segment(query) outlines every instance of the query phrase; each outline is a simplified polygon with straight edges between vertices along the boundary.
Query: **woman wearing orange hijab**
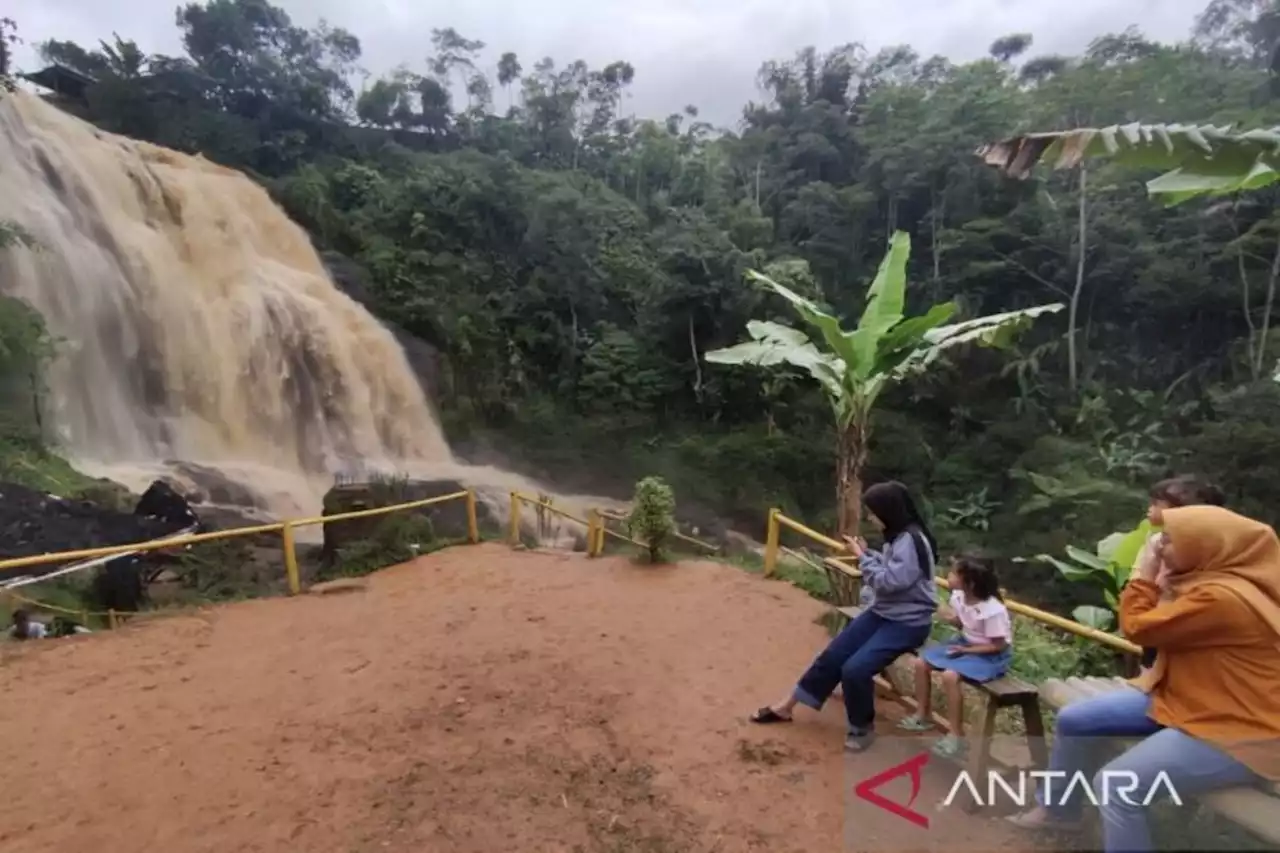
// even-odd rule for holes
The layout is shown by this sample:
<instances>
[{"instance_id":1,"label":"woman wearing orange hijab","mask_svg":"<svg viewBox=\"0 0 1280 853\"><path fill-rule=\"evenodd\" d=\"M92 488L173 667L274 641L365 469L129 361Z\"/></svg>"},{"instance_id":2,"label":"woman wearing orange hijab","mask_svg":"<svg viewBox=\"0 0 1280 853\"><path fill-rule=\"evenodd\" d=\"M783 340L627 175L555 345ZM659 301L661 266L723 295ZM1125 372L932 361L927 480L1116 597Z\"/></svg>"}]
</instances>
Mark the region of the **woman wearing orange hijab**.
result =
<instances>
[{"instance_id":1,"label":"woman wearing orange hijab","mask_svg":"<svg viewBox=\"0 0 1280 853\"><path fill-rule=\"evenodd\" d=\"M1154 667L1133 683L1137 689L1117 691L1069 705L1060 712L1049 770L1064 772L1060 788L1081 771L1089 773L1097 766L1097 739L1145 737L1141 742L1105 765L1092 784L1103 819L1105 853L1143 853L1152 849L1145 812L1147 795L1174 792L1181 798L1222 788L1280 780L1280 540L1271 527L1216 506L1192 506L1166 510L1160 547L1141 567L1120 596L1120 626L1132 642L1159 650ZM1043 792L1040 806L1012 820L1025 828L1050 828L1072 823L1080 816L1081 798L1064 790ZM1121 794L1126 779L1138 782L1131 793ZM1172 600L1160 601L1165 588L1173 593Z\"/></svg>"}]
</instances>

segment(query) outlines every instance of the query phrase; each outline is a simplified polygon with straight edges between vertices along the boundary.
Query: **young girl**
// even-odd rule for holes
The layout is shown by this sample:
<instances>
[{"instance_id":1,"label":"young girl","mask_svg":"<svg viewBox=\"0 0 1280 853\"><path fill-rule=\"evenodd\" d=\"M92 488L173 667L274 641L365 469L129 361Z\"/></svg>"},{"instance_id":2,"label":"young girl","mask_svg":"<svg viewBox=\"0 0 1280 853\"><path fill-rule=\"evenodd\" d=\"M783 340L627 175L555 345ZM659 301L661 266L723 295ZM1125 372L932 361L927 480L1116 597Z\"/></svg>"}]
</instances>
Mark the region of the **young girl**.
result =
<instances>
[{"instance_id":1,"label":"young girl","mask_svg":"<svg viewBox=\"0 0 1280 853\"><path fill-rule=\"evenodd\" d=\"M930 729L931 689L931 673L940 671L946 692L950 732L933 747L934 754L954 759L964 754L962 678L977 682L991 681L1006 675L1011 661L1012 625L1008 611L1000 596L998 576L988 560L970 554L953 559L948 576L948 584L951 590L949 607L940 609L939 618L961 630L961 636L947 643L931 645L922 651L916 667L916 696L918 712L902 721L900 727L909 731L924 731Z\"/></svg>"}]
</instances>

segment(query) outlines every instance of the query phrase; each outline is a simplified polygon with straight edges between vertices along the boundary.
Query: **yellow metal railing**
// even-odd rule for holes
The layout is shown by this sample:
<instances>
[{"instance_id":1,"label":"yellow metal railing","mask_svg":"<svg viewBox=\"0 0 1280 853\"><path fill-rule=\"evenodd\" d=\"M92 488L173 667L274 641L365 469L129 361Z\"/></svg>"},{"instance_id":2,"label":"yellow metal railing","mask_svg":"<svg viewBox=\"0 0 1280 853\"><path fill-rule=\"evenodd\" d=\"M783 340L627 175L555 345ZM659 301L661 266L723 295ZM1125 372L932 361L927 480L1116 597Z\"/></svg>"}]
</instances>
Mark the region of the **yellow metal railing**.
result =
<instances>
[{"instance_id":1,"label":"yellow metal railing","mask_svg":"<svg viewBox=\"0 0 1280 853\"><path fill-rule=\"evenodd\" d=\"M191 545L250 536L277 533L281 536L284 567L290 595L301 593L301 586L294 531L298 528L371 517L416 509L456 500L465 500L469 543L480 542L475 490L466 490L444 495L388 506L330 515L318 516L254 526L187 535L139 543L52 553L0 560L0 570L38 566L49 564L179 548ZM0 594L52 612L62 612L86 618L92 616L107 618L109 625L114 626L124 614L114 611L103 613L70 610L25 598L9 590L0 589Z\"/></svg>"},{"instance_id":2,"label":"yellow metal railing","mask_svg":"<svg viewBox=\"0 0 1280 853\"><path fill-rule=\"evenodd\" d=\"M512 490L510 494L508 542L514 546L520 544L521 518L521 507L528 504L538 512L548 512L581 525L586 529L587 554L590 558L602 555L607 537L611 537L640 548L647 548L646 544L608 527L605 521L626 522L626 516L608 509L591 509L585 519L555 506L552 499L546 495L534 496ZM695 545L709 553L719 553L719 546L674 531L673 538Z\"/></svg>"},{"instance_id":3,"label":"yellow metal railing","mask_svg":"<svg viewBox=\"0 0 1280 853\"><path fill-rule=\"evenodd\" d=\"M769 577L776 573L781 548L780 544L781 528L786 527L844 556L828 557L822 562L833 570L842 572L858 580L862 574L849 563L851 556L844 544L788 517L776 509L771 509L768 516L764 562L764 576ZM1141 648L1122 637L1081 624L1041 609L1007 598L1005 603L1010 612L1023 616L1041 624L1093 641L1119 652L1130 655L1141 655ZM936 582L942 589L950 589L945 578L937 578Z\"/></svg>"}]
</instances>

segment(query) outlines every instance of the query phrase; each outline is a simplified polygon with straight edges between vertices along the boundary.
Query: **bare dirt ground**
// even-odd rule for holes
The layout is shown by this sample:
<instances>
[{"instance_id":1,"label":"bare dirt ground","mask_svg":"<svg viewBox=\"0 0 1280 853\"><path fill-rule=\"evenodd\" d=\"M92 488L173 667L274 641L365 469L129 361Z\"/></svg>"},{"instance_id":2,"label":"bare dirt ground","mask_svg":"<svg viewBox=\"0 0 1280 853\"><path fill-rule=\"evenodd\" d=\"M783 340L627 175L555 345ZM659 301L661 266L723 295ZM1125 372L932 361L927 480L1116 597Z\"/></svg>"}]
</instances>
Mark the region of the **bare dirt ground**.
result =
<instances>
[{"instance_id":1,"label":"bare dirt ground","mask_svg":"<svg viewBox=\"0 0 1280 853\"><path fill-rule=\"evenodd\" d=\"M246 602L140 623L111 634L6 646L0 664L0 735L5 766L0 799L0 851L82 850L103 853L230 851L636 853L851 850L1014 849L999 824L947 810L928 831L864 804L850 807L852 784L901 760L893 742L846 761L842 756L842 711L839 701L788 726L758 727L744 721L749 711L788 688L826 639L814 620L825 608L794 588L709 562L654 568L566 553L514 552L496 544L451 549L375 575L364 592ZM920 800L942 796L933 777ZM886 729L899 711L882 701Z\"/></svg>"}]
</instances>

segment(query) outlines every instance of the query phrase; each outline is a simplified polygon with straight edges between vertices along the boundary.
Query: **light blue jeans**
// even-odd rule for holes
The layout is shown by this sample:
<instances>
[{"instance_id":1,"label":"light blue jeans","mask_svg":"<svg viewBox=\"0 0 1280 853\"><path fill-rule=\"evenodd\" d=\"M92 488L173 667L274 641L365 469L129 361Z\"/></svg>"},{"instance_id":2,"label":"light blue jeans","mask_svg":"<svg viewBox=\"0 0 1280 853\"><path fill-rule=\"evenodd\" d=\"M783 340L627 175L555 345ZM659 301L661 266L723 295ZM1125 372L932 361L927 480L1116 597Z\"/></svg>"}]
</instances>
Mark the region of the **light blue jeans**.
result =
<instances>
[{"instance_id":1,"label":"light blue jeans","mask_svg":"<svg viewBox=\"0 0 1280 853\"><path fill-rule=\"evenodd\" d=\"M1107 740L1146 738L1105 765L1092 778L1092 789L1102 801L1107 773L1131 773L1138 781L1137 791L1128 798L1138 803L1125 802L1125 797L1112 795L1098 806L1103 821L1105 853L1147 853L1153 849L1144 807L1141 803L1162 771L1183 803L1189 808L1188 796L1217 789L1257 783L1257 778L1248 768L1211 745L1174 729L1162 727L1148 717L1150 698L1136 689L1128 688L1070 704L1059 713L1049 770L1063 772L1066 777L1053 779L1052 802L1048 802L1044 789L1038 798L1056 820L1070 821L1080 817L1084 793L1063 800L1068 780L1078 772L1094 775L1107 753ZM1168 793L1163 785L1157 791Z\"/></svg>"}]
</instances>

